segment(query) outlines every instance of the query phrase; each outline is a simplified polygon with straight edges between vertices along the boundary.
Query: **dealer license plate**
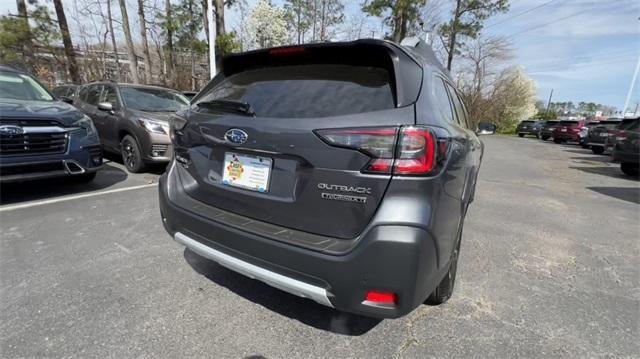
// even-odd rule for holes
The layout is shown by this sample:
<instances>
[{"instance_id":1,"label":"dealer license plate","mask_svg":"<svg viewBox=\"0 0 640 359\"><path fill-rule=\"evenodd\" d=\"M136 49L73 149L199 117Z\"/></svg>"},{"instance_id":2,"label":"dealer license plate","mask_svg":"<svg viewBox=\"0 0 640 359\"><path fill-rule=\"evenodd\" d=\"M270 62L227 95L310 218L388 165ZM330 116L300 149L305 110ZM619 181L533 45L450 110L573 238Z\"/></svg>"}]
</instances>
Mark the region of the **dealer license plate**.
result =
<instances>
[{"instance_id":1,"label":"dealer license plate","mask_svg":"<svg viewBox=\"0 0 640 359\"><path fill-rule=\"evenodd\" d=\"M227 152L225 158L223 172L223 184L247 189L260 192L267 192L269 188L270 173L272 168L272 158L243 155Z\"/></svg>"}]
</instances>

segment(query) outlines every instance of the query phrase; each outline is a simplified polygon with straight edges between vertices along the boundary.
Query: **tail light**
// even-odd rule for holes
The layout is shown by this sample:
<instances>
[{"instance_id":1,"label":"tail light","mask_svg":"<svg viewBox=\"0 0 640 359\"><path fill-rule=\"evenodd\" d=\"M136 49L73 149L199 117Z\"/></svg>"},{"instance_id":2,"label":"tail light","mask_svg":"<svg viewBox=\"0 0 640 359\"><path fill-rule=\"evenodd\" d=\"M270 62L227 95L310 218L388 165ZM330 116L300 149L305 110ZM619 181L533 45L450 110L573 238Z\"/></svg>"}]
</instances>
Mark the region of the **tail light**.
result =
<instances>
[{"instance_id":1,"label":"tail light","mask_svg":"<svg viewBox=\"0 0 640 359\"><path fill-rule=\"evenodd\" d=\"M407 175L423 175L433 173L438 163L446 157L448 140L444 138L439 138L432 128L420 126L405 126L400 128L396 127L370 128L330 129L316 130L316 134L331 146L354 149L369 155L372 159L361 171L365 173Z\"/></svg>"},{"instance_id":2,"label":"tail light","mask_svg":"<svg viewBox=\"0 0 640 359\"><path fill-rule=\"evenodd\" d=\"M616 139L617 141L621 141L626 140L627 136L626 137L626 132L623 130L621 130L617 132Z\"/></svg>"}]
</instances>

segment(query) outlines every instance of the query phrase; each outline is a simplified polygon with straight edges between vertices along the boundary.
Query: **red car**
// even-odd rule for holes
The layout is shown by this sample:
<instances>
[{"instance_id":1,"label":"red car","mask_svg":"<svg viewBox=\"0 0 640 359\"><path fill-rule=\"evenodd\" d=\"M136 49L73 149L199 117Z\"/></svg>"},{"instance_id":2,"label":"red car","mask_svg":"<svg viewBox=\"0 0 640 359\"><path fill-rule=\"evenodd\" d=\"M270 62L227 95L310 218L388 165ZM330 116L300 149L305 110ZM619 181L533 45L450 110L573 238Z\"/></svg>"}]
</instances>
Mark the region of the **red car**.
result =
<instances>
[{"instance_id":1,"label":"red car","mask_svg":"<svg viewBox=\"0 0 640 359\"><path fill-rule=\"evenodd\" d=\"M554 143L571 142L580 142L580 131L585 124L585 120L564 120L560 121L554 130L553 135Z\"/></svg>"}]
</instances>

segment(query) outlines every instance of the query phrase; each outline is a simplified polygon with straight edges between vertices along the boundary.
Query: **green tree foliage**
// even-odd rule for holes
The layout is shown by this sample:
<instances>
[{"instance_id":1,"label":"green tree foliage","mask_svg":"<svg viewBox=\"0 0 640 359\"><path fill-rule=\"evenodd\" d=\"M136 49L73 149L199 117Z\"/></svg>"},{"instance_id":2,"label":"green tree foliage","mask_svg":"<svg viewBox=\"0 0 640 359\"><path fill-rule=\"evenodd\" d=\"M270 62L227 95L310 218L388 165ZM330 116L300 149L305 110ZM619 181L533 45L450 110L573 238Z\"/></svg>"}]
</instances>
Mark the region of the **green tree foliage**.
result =
<instances>
[{"instance_id":1,"label":"green tree foliage","mask_svg":"<svg viewBox=\"0 0 640 359\"><path fill-rule=\"evenodd\" d=\"M232 31L224 34L216 36L216 48L217 50L216 55L222 57L226 56L232 53L241 51L242 47L238 40L236 31Z\"/></svg>"},{"instance_id":2,"label":"green tree foliage","mask_svg":"<svg viewBox=\"0 0 640 359\"><path fill-rule=\"evenodd\" d=\"M373 16L384 18L385 24L392 28L392 33L390 38L395 42L399 42L408 35L410 30L413 29L420 18L420 11L422 6L426 5L427 0L373 0L362 3L362 11Z\"/></svg>"},{"instance_id":3,"label":"green tree foliage","mask_svg":"<svg viewBox=\"0 0 640 359\"><path fill-rule=\"evenodd\" d=\"M311 27L313 16L313 11L312 2L308 0L285 0L284 6L287 16L287 21L290 28L294 30L297 44L301 44L305 42L305 34Z\"/></svg>"},{"instance_id":4,"label":"green tree foliage","mask_svg":"<svg viewBox=\"0 0 640 359\"><path fill-rule=\"evenodd\" d=\"M18 17L8 16L0 16L0 62L8 64L12 64L21 65L22 59L23 44L28 40L30 36L35 47L54 54L54 56L59 56L60 51L54 47L60 42L61 38L60 32L56 21L52 18L52 14L50 10L47 6L37 4L37 2L32 3L36 5L29 13L29 25Z\"/></svg>"},{"instance_id":5,"label":"green tree foliage","mask_svg":"<svg viewBox=\"0 0 640 359\"><path fill-rule=\"evenodd\" d=\"M455 55L459 54L460 46L463 42L465 38L477 38L483 26L485 20L496 13L508 11L509 7L508 0L457 0L452 14L452 18L449 22L442 25L439 30L446 40L448 53L447 68L451 70L453 59Z\"/></svg>"}]
</instances>

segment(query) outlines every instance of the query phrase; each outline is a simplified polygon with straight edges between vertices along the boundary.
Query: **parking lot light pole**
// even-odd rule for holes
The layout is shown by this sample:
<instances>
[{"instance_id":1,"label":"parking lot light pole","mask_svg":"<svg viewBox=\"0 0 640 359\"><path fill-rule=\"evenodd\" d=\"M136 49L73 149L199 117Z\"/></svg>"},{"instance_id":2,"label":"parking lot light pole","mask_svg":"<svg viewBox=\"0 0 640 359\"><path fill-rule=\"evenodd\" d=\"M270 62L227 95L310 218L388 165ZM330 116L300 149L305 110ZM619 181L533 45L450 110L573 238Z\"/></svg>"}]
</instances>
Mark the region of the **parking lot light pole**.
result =
<instances>
[{"instance_id":1,"label":"parking lot light pole","mask_svg":"<svg viewBox=\"0 0 640 359\"><path fill-rule=\"evenodd\" d=\"M640 68L640 56L639 54L638 60L633 77L632 78L631 82L626 98L622 113L623 118L626 114L627 108L628 108L631 97L638 75Z\"/></svg>"},{"instance_id":2,"label":"parking lot light pole","mask_svg":"<svg viewBox=\"0 0 640 359\"><path fill-rule=\"evenodd\" d=\"M217 71L216 66L215 52L216 34L216 26L214 16L214 0L209 0L209 5L210 13L207 17L209 25L208 24L209 30L209 54L210 78L212 78L216 75Z\"/></svg>"}]
</instances>

